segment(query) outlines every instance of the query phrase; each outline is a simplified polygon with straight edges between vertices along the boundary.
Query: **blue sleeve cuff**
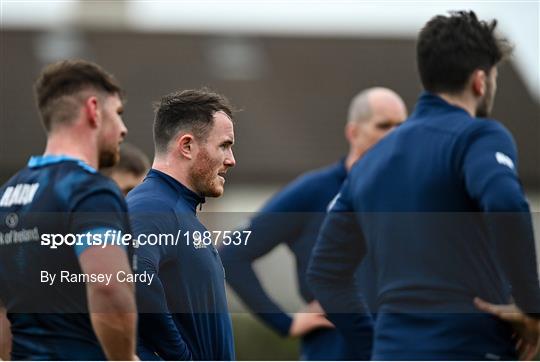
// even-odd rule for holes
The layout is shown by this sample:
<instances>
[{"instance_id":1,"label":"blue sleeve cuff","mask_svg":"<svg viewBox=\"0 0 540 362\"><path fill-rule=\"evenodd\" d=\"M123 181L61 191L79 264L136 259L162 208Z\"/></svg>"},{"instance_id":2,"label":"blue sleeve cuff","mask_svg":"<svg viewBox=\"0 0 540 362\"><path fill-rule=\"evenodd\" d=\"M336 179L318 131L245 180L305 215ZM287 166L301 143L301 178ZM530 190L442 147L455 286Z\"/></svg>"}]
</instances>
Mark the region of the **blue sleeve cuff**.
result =
<instances>
[{"instance_id":1,"label":"blue sleeve cuff","mask_svg":"<svg viewBox=\"0 0 540 362\"><path fill-rule=\"evenodd\" d=\"M285 337L289 335L290 328L292 323L292 318L284 313L257 313L258 316L268 325L278 333L282 336Z\"/></svg>"},{"instance_id":2,"label":"blue sleeve cuff","mask_svg":"<svg viewBox=\"0 0 540 362\"><path fill-rule=\"evenodd\" d=\"M78 238L74 245L74 249L78 258L87 248L93 246L104 247L109 245L120 246L127 250L127 246L120 243L118 241L122 235L120 230L104 227L97 228L91 229L84 232L76 235L77 239Z\"/></svg>"}]
</instances>

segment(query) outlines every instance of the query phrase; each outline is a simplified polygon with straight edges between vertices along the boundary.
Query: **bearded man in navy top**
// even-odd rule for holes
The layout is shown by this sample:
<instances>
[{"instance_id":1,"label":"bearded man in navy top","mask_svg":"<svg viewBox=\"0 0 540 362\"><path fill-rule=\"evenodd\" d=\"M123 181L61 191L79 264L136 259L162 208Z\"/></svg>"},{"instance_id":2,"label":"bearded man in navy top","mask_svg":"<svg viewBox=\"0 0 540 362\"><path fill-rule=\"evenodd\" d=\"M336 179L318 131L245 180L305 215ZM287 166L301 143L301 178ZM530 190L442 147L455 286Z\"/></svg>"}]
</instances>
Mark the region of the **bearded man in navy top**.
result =
<instances>
[{"instance_id":1,"label":"bearded man in navy top","mask_svg":"<svg viewBox=\"0 0 540 362\"><path fill-rule=\"evenodd\" d=\"M125 248L117 245L95 245L87 240L73 245L61 244L54 247L42 237L47 234L68 235L100 235L115 232L130 233L127 208L121 192L113 182L96 171L98 167L112 166L118 161L119 145L127 131L121 117L123 108L120 88L115 79L95 64L80 60L57 62L46 67L35 84L37 103L47 134L47 143L44 155L31 157L27 166L12 177L0 190L0 218L4 221L0 225L0 299L6 308L13 338L11 358L16 359L57 360L135 360L135 344L136 310L133 284L112 277L110 282L65 282L60 275L111 275L131 273Z\"/></svg>"},{"instance_id":2,"label":"bearded man in navy top","mask_svg":"<svg viewBox=\"0 0 540 362\"><path fill-rule=\"evenodd\" d=\"M518 178L516 147L509 131L496 121L487 118L492 107L496 88L497 64L508 52L508 46L494 35L496 22L479 21L473 12L455 12L448 16L437 16L430 20L420 33L417 45L418 70L425 90L408 120L374 147L353 167L321 229L308 271L308 278L315 295L327 311L362 314L363 308L353 276L356 266L365 256L373 260L376 282L378 311L374 341L373 359L456 360L515 359L518 351L525 358L531 358L538 346L540 294L533 232L529 209ZM352 333L359 317L335 321L342 330ZM517 332L521 339L517 352L511 327L505 320L518 324ZM496 307L514 300L518 307ZM477 307L486 312L495 312L497 316L478 311ZM503 313L507 309L516 313Z\"/></svg>"},{"instance_id":3,"label":"bearded man in navy top","mask_svg":"<svg viewBox=\"0 0 540 362\"><path fill-rule=\"evenodd\" d=\"M221 95L203 90L188 90L165 95L157 105L154 124L155 157L152 168L143 182L129 193L127 199L134 232L140 243L135 252L137 273L154 275L152 283L137 283L137 300L140 313L139 334L139 351L141 359L192 360L231 360L235 359L231 321L227 307L224 273L219 255L213 243L194 242L197 234L207 231L197 218L197 207L203 203L206 197L218 197L223 194L226 170L236 165L232 150L234 139L231 107ZM181 237L177 243L164 242L152 245L144 242L148 236L169 233Z\"/></svg>"},{"instance_id":4,"label":"bearded man in navy top","mask_svg":"<svg viewBox=\"0 0 540 362\"><path fill-rule=\"evenodd\" d=\"M366 318L366 338L362 341L355 341L354 345L345 341L340 332L335 329L326 318L306 283L305 272L316 237L328 206L337 194L353 163L391 130L403 122L407 115L406 107L400 97L392 90L378 87L366 89L354 97L350 104L345 132L350 148L347 157L329 166L306 173L292 182L270 200L251 221L247 227L251 232L250 242L241 248L233 246L222 247L221 255L227 274L227 281L255 315L282 336L301 337L301 360L324 360L369 359L371 351L371 318ZM264 290L251 265L281 243L286 244L294 255L296 262L296 277L301 295L308 305L299 313L290 316L277 305ZM368 267L364 264L359 272L359 277L368 282L371 276L367 271Z\"/></svg>"}]
</instances>

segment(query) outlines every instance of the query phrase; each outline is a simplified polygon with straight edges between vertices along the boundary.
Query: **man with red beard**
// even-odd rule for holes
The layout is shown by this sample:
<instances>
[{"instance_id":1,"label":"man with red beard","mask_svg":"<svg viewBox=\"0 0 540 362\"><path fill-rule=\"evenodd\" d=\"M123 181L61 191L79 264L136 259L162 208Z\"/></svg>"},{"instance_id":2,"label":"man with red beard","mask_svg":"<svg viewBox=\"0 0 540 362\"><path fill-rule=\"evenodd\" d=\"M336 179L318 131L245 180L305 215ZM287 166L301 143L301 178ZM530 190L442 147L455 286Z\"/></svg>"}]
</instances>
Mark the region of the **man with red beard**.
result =
<instances>
[{"instance_id":1,"label":"man with red beard","mask_svg":"<svg viewBox=\"0 0 540 362\"><path fill-rule=\"evenodd\" d=\"M120 87L112 76L95 64L80 60L69 60L51 64L44 69L35 84L37 105L47 134L47 143L44 155L31 157L27 165L0 188L0 219L7 221L0 224L0 299L6 308L13 338L11 358L37 360L119 360L134 359L136 315L134 291L131 283L114 280L110 283L96 282L67 282L61 279L63 274L104 276L131 272L126 251L123 247L115 245L96 245L92 241L110 231L130 233L125 201L118 187L110 180L96 172L99 167L113 166L119 159L119 146L127 132L121 117L123 109ZM66 239L53 245L44 238L49 232ZM76 243L68 243L68 235L87 236Z\"/></svg>"},{"instance_id":2,"label":"man with red beard","mask_svg":"<svg viewBox=\"0 0 540 362\"><path fill-rule=\"evenodd\" d=\"M186 90L164 96L157 105L154 124L155 157L152 167L144 181L130 192L127 199L135 237L138 242L135 254L136 271L140 275L152 275L151 283L137 283L137 298L140 314L138 351L142 359L191 360L231 360L235 358L231 320L228 313L222 264L214 244L202 237L207 230L198 220L196 212L197 206L205 202L205 197L218 197L223 194L226 170L236 165L232 150L234 139L231 105L221 95L204 90ZM175 239L162 238L172 234Z\"/></svg>"}]
</instances>

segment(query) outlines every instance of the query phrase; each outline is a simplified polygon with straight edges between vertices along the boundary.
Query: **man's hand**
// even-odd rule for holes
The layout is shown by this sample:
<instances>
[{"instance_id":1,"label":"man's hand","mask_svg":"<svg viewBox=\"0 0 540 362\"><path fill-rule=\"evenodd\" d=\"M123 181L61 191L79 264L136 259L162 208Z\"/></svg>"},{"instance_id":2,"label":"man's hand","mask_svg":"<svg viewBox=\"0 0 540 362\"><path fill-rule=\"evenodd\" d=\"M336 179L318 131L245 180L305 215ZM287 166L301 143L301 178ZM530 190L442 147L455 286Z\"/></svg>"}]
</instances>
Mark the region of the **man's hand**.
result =
<instances>
[{"instance_id":1,"label":"man's hand","mask_svg":"<svg viewBox=\"0 0 540 362\"><path fill-rule=\"evenodd\" d=\"M12 339L10 328L10 323L6 315L6 309L2 306L2 302L0 300L0 360L9 360L10 358Z\"/></svg>"},{"instance_id":2,"label":"man's hand","mask_svg":"<svg viewBox=\"0 0 540 362\"><path fill-rule=\"evenodd\" d=\"M312 331L321 328L334 328L334 325L325 317L323 309L317 301L314 301L309 304L300 312L295 314L289 331L289 335L293 337L299 337L303 336Z\"/></svg>"},{"instance_id":3,"label":"man's hand","mask_svg":"<svg viewBox=\"0 0 540 362\"><path fill-rule=\"evenodd\" d=\"M479 298L475 298L474 302L477 308L483 311L494 315L505 321L509 322L515 328L517 341L516 348L519 354L519 358L522 360L531 360L540 352L540 320L533 319L521 311L515 304L501 305L497 305L486 302Z\"/></svg>"}]
</instances>

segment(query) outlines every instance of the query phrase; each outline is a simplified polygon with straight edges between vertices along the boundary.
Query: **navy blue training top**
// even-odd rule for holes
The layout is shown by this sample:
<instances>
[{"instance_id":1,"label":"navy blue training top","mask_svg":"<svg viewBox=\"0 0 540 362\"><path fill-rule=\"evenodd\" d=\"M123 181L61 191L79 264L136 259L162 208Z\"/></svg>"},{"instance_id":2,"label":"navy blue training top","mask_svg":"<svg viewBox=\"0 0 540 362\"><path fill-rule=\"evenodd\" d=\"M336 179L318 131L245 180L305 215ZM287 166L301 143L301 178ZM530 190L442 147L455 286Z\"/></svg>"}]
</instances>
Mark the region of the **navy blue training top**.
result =
<instances>
[{"instance_id":1,"label":"navy blue training top","mask_svg":"<svg viewBox=\"0 0 540 362\"><path fill-rule=\"evenodd\" d=\"M517 151L510 133L499 122L471 117L462 109L451 105L436 95L424 93L420 98L414 112L406 122L370 150L352 169L324 223L310 263L308 277L315 295L327 310L353 312L362 311L362 306L351 277L355 267L366 254L375 261L378 312L442 313L448 316L445 323L426 322L429 317L408 325L404 315L400 321L402 329L390 337L380 325L386 325L379 314L374 348L388 351L437 348L442 350L473 351L481 341L473 338L504 332L499 328L488 328L478 331L479 325L470 323L476 310L472 299L477 296L493 303L508 303L511 294L520 308L534 316L539 316L540 296L531 217L517 174ZM457 322L451 319L454 313L465 313L465 318ZM352 317L341 327L348 328L357 321ZM493 322L496 317L483 316ZM388 322L389 329L397 326ZM389 358L380 353L379 358ZM495 337L489 341L502 340Z\"/></svg>"},{"instance_id":2,"label":"navy blue training top","mask_svg":"<svg viewBox=\"0 0 540 362\"><path fill-rule=\"evenodd\" d=\"M135 249L137 274L155 275L151 284L137 283L137 300L139 312L139 352L141 358L151 358L156 355L166 360L235 360L232 326L228 312L223 269L218 253L214 245L194 244L193 239L193 232L203 232L207 230L197 218L196 207L205 200L165 173L152 169L143 182L129 193L127 199L135 237L139 239L140 245ZM141 237L144 233L146 237L151 234L173 234L175 241L170 243L164 240L156 245L144 244Z\"/></svg>"},{"instance_id":3,"label":"navy blue training top","mask_svg":"<svg viewBox=\"0 0 540 362\"><path fill-rule=\"evenodd\" d=\"M78 274L82 273L77 257L88 245L63 245L53 248L40 244L40 238L45 234L82 234L103 228L130 233L125 200L114 182L98 173L91 167L79 160L65 156L40 156L31 158L26 168L22 169L0 188L0 279L0 299L6 307L13 337L12 359L83 360L104 360L105 356L94 334L87 311L85 282L66 283L59 280L61 271ZM52 286L40 280L42 271L56 275L56 281Z\"/></svg>"},{"instance_id":4,"label":"navy blue training top","mask_svg":"<svg viewBox=\"0 0 540 362\"><path fill-rule=\"evenodd\" d=\"M252 231L248 244L240 247L232 245L221 248L221 256L226 270L228 283L249 307L253 311L266 323L282 335L288 335L292 320L268 295L263 289L252 267L253 261L265 255L281 243L285 243L293 253L296 261L297 278L300 294L306 302L311 302L314 298L306 282L305 274L310 255L327 208L331 200L335 197L347 175L343 161L324 168L307 173L298 178L269 200L266 204L250 222L246 229Z\"/></svg>"}]
</instances>

